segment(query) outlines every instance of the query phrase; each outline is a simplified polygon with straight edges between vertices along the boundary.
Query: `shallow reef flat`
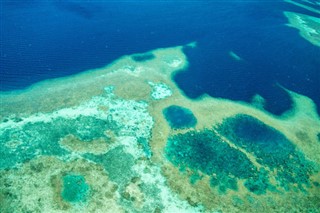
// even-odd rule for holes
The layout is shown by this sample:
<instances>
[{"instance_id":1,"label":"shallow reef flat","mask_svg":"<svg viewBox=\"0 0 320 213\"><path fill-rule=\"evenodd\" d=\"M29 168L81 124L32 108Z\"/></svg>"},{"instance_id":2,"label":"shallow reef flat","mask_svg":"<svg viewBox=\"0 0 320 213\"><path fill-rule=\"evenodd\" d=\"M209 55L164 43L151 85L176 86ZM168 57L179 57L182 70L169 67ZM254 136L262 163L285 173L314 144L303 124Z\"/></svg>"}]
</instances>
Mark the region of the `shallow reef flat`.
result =
<instances>
[{"instance_id":1,"label":"shallow reef flat","mask_svg":"<svg viewBox=\"0 0 320 213\"><path fill-rule=\"evenodd\" d=\"M283 0L286 2L297 6L303 8L312 12L320 14L320 12L318 8L319 6L319 2L316 0Z\"/></svg>"},{"instance_id":2,"label":"shallow reef flat","mask_svg":"<svg viewBox=\"0 0 320 213\"><path fill-rule=\"evenodd\" d=\"M296 28L300 31L300 35L307 40L313 44L317 46L320 46L320 18L315 17L302 14L290 12L284 12L285 15L288 19L290 24L287 26L290 26Z\"/></svg>"},{"instance_id":3,"label":"shallow reef flat","mask_svg":"<svg viewBox=\"0 0 320 213\"><path fill-rule=\"evenodd\" d=\"M320 19L319 17L293 12L285 11L284 14L287 18L289 22L288 26L293 27L299 30L300 34L303 38L307 40L314 45L319 46L320 46ZM290 3L302 8L306 9L307 11L311 11L311 12L320 14L319 5L320 4L315 2L309 1L301 1L286 0L286 2Z\"/></svg>"},{"instance_id":4,"label":"shallow reef flat","mask_svg":"<svg viewBox=\"0 0 320 213\"><path fill-rule=\"evenodd\" d=\"M105 67L89 71L73 76L41 82L23 91L8 92L0 94L2 105L0 113L0 203L0 212L318 212L320 208L320 155L320 121L314 102L309 98L285 89L292 99L293 108L281 116L275 116L251 103L209 97L205 95L195 100L188 99L172 80L176 72L183 72L188 66L188 61L182 49L195 47L195 43L184 46L160 49L144 53L125 56Z\"/></svg>"}]
</instances>

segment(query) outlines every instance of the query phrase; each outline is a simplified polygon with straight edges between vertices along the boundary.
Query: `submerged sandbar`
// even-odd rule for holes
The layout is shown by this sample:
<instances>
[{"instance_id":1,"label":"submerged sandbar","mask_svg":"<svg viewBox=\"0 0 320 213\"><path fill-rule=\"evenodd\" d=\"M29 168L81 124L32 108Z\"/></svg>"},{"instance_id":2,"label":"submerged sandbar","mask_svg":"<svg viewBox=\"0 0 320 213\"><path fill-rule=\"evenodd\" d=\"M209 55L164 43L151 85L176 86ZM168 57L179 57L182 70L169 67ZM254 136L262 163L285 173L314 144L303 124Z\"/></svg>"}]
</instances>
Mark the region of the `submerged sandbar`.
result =
<instances>
[{"instance_id":1,"label":"submerged sandbar","mask_svg":"<svg viewBox=\"0 0 320 213\"><path fill-rule=\"evenodd\" d=\"M288 26L293 27L299 30L300 35L314 45L319 46L320 48L320 18L318 18L311 16L306 15L292 12L284 12L284 15L288 18L289 22Z\"/></svg>"}]
</instances>

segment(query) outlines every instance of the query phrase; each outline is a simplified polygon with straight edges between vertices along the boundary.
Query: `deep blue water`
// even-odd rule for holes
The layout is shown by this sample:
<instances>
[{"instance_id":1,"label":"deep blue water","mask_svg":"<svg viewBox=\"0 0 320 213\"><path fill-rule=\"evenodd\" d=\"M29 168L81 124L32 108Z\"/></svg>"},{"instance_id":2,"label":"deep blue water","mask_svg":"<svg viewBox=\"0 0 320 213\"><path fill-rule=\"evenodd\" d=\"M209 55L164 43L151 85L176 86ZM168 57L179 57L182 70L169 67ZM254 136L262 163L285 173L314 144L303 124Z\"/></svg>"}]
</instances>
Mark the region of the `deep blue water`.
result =
<instances>
[{"instance_id":1,"label":"deep blue water","mask_svg":"<svg viewBox=\"0 0 320 213\"><path fill-rule=\"evenodd\" d=\"M228 98L234 100L250 101L252 95L258 93L267 99L267 110L279 115L291 106L290 98L276 84L281 84L287 88L310 97L317 103L319 112L320 104L320 94L319 90L320 80L320 48L314 46L299 36L297 30L285 26L286 20L282 13L283 9L316 15L292 5L277 1L262 1L258 2L236 1L217 2L211 1L133 1L120 2L112 1L105 2L61 1L46 2L33 0L24 2L10 1L1 1L1 71L0 75L2 91L21 89L41 80L64 76L105 65L122 55L148 51L156 48L180 45L195 41L199 42L196 49L184 49L190 60L190 69L177 75L173 78L188 97L196 98L205 92L215 97ZM227 54L230 50L242 57L244 61L235 61Z\"/></svg>"}]
</instances>

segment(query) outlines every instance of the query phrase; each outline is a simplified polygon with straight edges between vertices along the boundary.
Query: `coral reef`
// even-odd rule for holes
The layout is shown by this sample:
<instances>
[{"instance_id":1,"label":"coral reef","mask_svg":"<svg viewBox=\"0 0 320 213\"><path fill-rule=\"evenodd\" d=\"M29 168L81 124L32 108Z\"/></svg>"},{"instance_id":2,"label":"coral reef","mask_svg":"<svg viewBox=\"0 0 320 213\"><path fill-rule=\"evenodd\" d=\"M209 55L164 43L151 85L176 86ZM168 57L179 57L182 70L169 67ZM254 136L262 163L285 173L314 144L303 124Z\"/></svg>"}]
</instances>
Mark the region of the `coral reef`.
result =
<instances>
[{"instance_id":1,"label":"coral reef","mask_svg":"<svg viewBox=\"0 0 320 213\"><path fill-rule=\"evenodd\" d=\"M309 186L309 177L314 171L314 167L312 163L306 159L304 155L297 148L294 144L285 137L282 133L253 117L244 114L240 114L233 117L225 119L223 123L218 127L218 131L220 132L233 143L251 153L256 157L258 163L269 168L272 171L277 171L276 177L281 187L287 188L289 184L297 184L300 188L304 185Z\"/></svg>"},{"instance_id":2,"label":"coral reef","mask_svg":"<svg viewBox=\"0 0 320 213\"><path fill-rule=\"evenodd\" d=\"M319 186L319 152L320 122L317 116L313 102L306 97L298 94L291 96L295 107L287 117L274 117L264 111L263 107L258 108L248 104L204 96L196 100L191 100L184 96L171 79L175 72L185 68L188 63L181 47L156 50L145 55L125 56L106 67L66 78L53 80L36 85L28 90L0 96L2 103L0 113L0 212L170 212L291 212L317 212L320 207Z\"/></svg>"},{"instance_id":3,"label":"coral reef","mask_svg":"<svg viewBox=\"0 0 320 213\"><path fill-rule=\"evenodd\" d=\"M182 171L189 167L196 175L198 171L211 177L210 184L212 187L218 186L221 192L225 192L228 189L237 190L237 183L239 179L245 179L257 175L257 170L244 153L231 147L212 131L208 130L201 131L190 131L186 133L174 135L169 138L165 149L167 158L175 165L179 167ZM195 177L191 176L191 181Z\"/></svg>"},{"instance_id":4,"label":"coral reef","mask_svg":"<svg viewBox=\"0 0 320 213\"><path fill-rule=\"evenodd\" d=\"M65 200L69 202L85 202L87 198L89 191L89 187L85 181L85 178L82 176L80 175L70 174L63 177L63 190L61 194L61 195L63 198Z\"/></svg>"}]
</instances>

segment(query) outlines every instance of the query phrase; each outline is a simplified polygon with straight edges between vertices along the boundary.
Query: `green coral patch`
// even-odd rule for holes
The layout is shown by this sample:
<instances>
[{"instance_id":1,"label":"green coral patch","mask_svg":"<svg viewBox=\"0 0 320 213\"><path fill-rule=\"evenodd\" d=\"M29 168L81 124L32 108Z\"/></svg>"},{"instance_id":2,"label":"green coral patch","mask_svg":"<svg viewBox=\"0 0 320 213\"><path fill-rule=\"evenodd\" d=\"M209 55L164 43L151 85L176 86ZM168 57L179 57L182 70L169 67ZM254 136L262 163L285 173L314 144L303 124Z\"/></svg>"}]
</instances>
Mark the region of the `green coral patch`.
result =
<instances>
[{"instance_id":1,"label":"green coral patch","mask_svg":"<svg viewBox=\"0 0 320 213\"><path fill-rule=\"evenodd\" d=\"M0 154L5 157L0 158L0 169L4 169L13 167L20 163L27 161L33 158L37 155L48 155L63 156L70 152L60 147L59 142L60 140L68 135L72 135L82 141L89 143L93 140L100 139L107 141L110 139L103 133L111 126L107 121L90 116L79 116L74 119L70 119L61 117L58 117L49 122L36 122L32 123L30 122L15 128L6 128L0 135L0 143L2 147L0 150Z\"/></svg>"},{"instance_id":2,"label":"green coral patch","mask_svg":"<svg viewBox=\"0 0 320 213\"><path fill-rule=\"evenodd\" d=\"M246 150L256 156L257 162L262 165L269 167L272 170L277 171L277 175L276 177L279 182L281 187L287 188L289 183L293 184L297 184L300 188L304 185L309 186L309 177L314 170L314 166L304 156L296 147L293 143L286 138L282 133L272 127L265 124L261 121L253 117L244 114L240 114L233 117L225 119L223 123L218 127L218 131L236 145ZM254 183L258 181L247 181L249 188L255 188Z\"/></svg>"},{"instance_id":3,"label":"green coral patch","mask_svg":"<svg viewBox=\"0 0 320 213\"><path fill-rule=\"evenodd\" d=\"M270 183L268 177L268 172L263 168L262 167L259 171L258 175L256 175L247 179L244 184L247 189L252 192L259 195L262 194L266 193L267 190L274 191L277 189L272 185Z\"/></svg>"},{"instance_id":4,"label":"green coral patch","mask_svg":"<svg viewBox=\"0 0 320 213\"><path fill-rule=\"evenodd\" d=\"M89 193L89 186L86 182L84 177L80 175L67 175L63 177L63 190L61 194L62 198L67 201L70 202L85 202Z\"/></svg>"},{"instance_id":5,"label":"green coral patch","mask_svg":"<svg viewBox=\"0 0 320 213\"><path fill-rule=\"evenodd\" d=\"M237 190L237 183L238 179L246 179L257 175L257 170L245 154L236 149L233 148L225 142L211 130L205 130L201 131L190 131L186 133L175 135L169 138L165 150L167 159L174 164L174 165L183 169L188 168L192 170L195 174L199 171L211 177L210 185L214 187L218 186L220 191L224 192L228 189ZM194 179L197 175L195 177L191 176L191 182L195 182Z\"/></svg>"},{"instance_id":6,"label":"green coral patch","mask_svg":"<svg viewBox=\"0 0 320 213\"><path fill-rule=\"evenodd\" d=\"M108 174L109 178L113 181L119 185L122 185L129 181L132 177L133 178L135 173L132 171L132 167L135 165L135 161L134 157L130 154L126 153L123 146L119 146L102 155L100 155L86 154L85 157L101 165L103 165Z\"/></svg>"}]
</instances>

